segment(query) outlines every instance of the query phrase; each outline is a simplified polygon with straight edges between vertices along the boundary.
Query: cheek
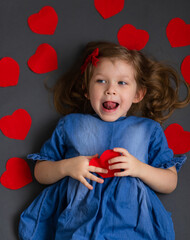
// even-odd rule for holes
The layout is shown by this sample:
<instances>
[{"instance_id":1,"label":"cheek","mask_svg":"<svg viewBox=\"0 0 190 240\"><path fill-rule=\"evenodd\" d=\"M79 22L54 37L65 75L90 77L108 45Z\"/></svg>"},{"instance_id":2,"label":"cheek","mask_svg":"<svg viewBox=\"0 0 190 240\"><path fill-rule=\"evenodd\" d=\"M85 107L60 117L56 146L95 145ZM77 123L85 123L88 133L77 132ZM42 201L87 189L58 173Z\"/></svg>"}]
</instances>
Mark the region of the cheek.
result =
<instances>
[{"instance_id":1,"label":"cheek","mask_svg":"<svg viewBox=\"0 0 190 240\"><path fill-rule=\"evenodd\" d=\"M99 99L100 95L100 89L96 86L91 86L89 89L89 95L90 99L97 100L95 99Z\"/></svg>"},{"instance_id":2,"label":"cheek","mask_svg":"<svg viewBox=\"0 0 190 240\"><path fill-rule=\"evenodd\" d=\"M91 105L97 105L99 102L99 98L97 94L92 94L90 98Z\"/></svg>"},{"instance_id":3,"label":"cheek","mask_svg":"<svg viewBox=\"0 0 190 240\"><path fill-rule=\"evenodd\" d=\"M135 98L136 94L136 92L132 90L133 91L128 91L122 94L122 100L125 105L130 105L128 104L132 103Z\"/></svg>"}]
</instances>

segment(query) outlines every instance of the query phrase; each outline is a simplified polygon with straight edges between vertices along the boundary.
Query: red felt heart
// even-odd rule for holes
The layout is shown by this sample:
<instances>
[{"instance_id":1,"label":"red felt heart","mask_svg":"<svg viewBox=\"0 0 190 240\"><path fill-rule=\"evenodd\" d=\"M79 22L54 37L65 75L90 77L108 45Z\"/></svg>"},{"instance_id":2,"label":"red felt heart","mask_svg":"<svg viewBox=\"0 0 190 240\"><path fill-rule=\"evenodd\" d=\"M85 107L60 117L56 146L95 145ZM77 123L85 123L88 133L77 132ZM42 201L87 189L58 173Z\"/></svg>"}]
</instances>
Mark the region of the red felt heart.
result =
<instances>
[{"instance_id":1,"label":"red felt heart","mask_svg":"<svg viewBox=\"0 0 190 240\"><path fill-rule=\"evenodd\" d=\"M11 115L6 116L0 119L0 128L4 135L10 138L16 139L23 140L25 139L30 129L32 120L31 119L31 118L27 111L23 109L18 109Z\"/></svg>"},{"instance_id":2,"label":"red felt heart","mask_svg":"<svg viewBox=\"0 0 190 240\"><path fill-rule=\"evenodd\" d=\"M20 71L18 63L13 59L9 57L5 57L0 60L0 87L4 87L13 86L17 85L19 77L19 73Z\"/></svg>"},{"instance_id":3,"label":"red felt heart","mask_svg":"<svg viewBox=\"0 0 190 240\"><path fill-rule=\"evenodd\" d=\"M181 65L181 72L185 80L189 85L190 83L190 55L186 56L188 57L185 57Z\"/></svg>"},{"instance_id":4,"label":"red felt heart","mask_svg":"<svg viewBox=\"0 0 190 240\"><path fill-rule=\"evenodd\" d=\"M31 70L36 73L43 74L41 73L46 73L57 69L58 67L57 54L53 47L52 48L49 44L43 43L45 44L41 44L37 49L34 55L31 56L28 61L28 65Z\"/></svg>"},{"instance_id":5,"label":"red felt heart","mask_svg":"<svg viewBox=\"0 0 190 240\"><path fill-rule=\"evenodd\" d=\"M179 18L173 18L169 23L166 29L166 34L169 41L172 47L180 47L190 45L190 24L186 24L185 21Z\"/></svg>"},{"instance_id":6,"label":"red felt heart","mask_svg":"<svg viewBox=\"0 0 190 240\"><path fill-rule=\"evenodd\" d=\"M169 148L170 148L173 150L174 154L183 154L189 151L190 151L190 132L186 131L184 131L182 127L178 124L175 123L168 126L165 131L165 135L167 139Z\"/></svg>"},{"instance_id":7,"label":"red felt heart","mask_svg":"<svg viewBox=\"0 0 190 240\"><path fill-rule=\"evenodd\" d=\"M95 7L96 9L101 15L104 19L106 19L117 14L118 13L124 8L124 0L94 0Z\"/></svg>"},{"instance_id":8,"label":"red felt heart","mask_svg":"<svg viewBox=\"0 0 190 240\"><path fill-rule=\"evenodd\" d=\"M28 19L28 24L31 30L36 33L38 34L42 34L53 35L55 31L56 27L58 23L58 17L56 12L53 7L49 6L45 6L38 13L31 15Z\"/></svg>"},{"instance_id":9,"label":"red felt heart","mask_svg":"<svg viewBox=\"0 0 190 240\"><path fill-rule=\"evenodd\" d=\"M32 177L29 166L25 160L20 158L12 158L8 160L6 166L6 170L2 175L0 180L2 185L7 188L15 190L23 187L31 182L32 182Z\"/></svg>"},{"instance_id":10,"label":"red felt heart","mask_svg":"<svg viewBox=\"0 0 190 240\"><path fill-rule=\"evenodd\" d=\"M117 35L120 45L124 46L129 49L132 50L138 50L138 51L144 48L147 43L149 39L149 33L144 30L140 30L135 28L133 25L129 24L125 24L118 32L118 35Z\"/></svg>"},{"instance_id":11,"label":"red felt heart","mask_svg":"<svg viewBox=\"0 0 190 240\"><path fill-rule=\"evenodd\" d=\"M108 150L104 151L102 155L98 158L96 157L91 159L89 163L89 165L98 167L103 168L108 170L108 173L104 174L105 173L97 173L104 178L113 177L114 177L114 173L119 172L121 171L117 169L118 170L110 170L109 168L110 164L108 164L108 160L116 157L121 155L120 153L116 152L115 152L112 150Z\"/></svg>"}]
</instances>

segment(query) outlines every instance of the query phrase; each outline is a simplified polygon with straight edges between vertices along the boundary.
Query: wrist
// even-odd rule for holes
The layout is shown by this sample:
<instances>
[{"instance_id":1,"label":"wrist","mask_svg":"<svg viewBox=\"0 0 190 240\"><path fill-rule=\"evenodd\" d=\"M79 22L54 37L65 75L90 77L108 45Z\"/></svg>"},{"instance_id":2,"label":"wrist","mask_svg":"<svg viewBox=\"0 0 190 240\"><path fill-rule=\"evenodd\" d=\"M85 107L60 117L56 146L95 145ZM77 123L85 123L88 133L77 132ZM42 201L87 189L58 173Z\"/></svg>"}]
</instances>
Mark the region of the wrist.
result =
<instances>
[{"instance_id":1,"label":"wrist","mask_svg":"<svg viewBox=\"0 0 190 240\"><path fill-rule=\"evenodd\" d=\"M147 164L143 162L139 161L139 164L137 172L137 176L135 176L139 178L142 179L144 174L145 174L145 169Z\"/></svg>"},{"instance_id":2,"label":"wrist","mask_svg":"<svg viewBox=\"0 0 190 240\"><path fill-rule=\"evenodd\" d=\"M68 169L69 165L68 167L69 162L68 159L64 159L59 161L60 163L60 172L63 177L69 176Z\"/></svg>"}]
</instances>

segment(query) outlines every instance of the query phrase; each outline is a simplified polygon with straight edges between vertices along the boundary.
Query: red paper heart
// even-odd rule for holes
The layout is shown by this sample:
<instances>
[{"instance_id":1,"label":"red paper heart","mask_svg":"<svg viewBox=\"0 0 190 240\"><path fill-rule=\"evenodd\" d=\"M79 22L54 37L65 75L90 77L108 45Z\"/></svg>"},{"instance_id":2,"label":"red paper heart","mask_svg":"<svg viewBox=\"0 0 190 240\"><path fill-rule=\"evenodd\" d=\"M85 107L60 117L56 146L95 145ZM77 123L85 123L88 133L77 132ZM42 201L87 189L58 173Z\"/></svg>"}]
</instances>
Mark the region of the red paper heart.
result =
<instances>
[{"instance_id":1,"label":"red paper heart","mask_svg":"<svg viewBox=\"0 0 190 240\"><path fill-rule=\"evenodd\" d=\"M20 158L12 158L8 160L6 166L6 170L2 175L0 180L2 185L7 188L15 190L23 187L31 182L32 182L32 177L29 166L25 160Z\"/></svg>"},{"instance_id":2,"label":"red paper heart","mask_svg":"<svg viewBox=\"0 0 190 240\"><path fill-rule=\"evenodd\" d=\"M0 60L0 87L4 87L13 86L17 85L19 77L19 73L20 71L18 63L13 59L9 57L5 57Z\"/></svg>"},{"instance_id":3,"label":"red paper heart","mask_svg":"<svg viewBox=\"0 0 190 240\"><path fill-rule=\"evenodd\" d=\"M97 173L104 178L113 177L114 177L114 173L119 172L121 171L117 169L118 170L109 170L109 168L110 164L108 164L108 160L116 157L121 155L120 153L116 152L115 152L112 150L108 150L104 151L102 155L101 154L100 158L96 158L96 157L91 159L89 163L89 165L98 167L103 168L108 170L108 173L105 174L101 173Z\"/></svg>"},{"instance_id":4,"label":"red paper heart","mask_svg":"<svg viewBox=\"0 0 190 240\"><path fill-rule=\"evenodd\" d=\"M118 35L117 35L120 45L124 46L127 48L131 50L138 50L138 51L144 48L147 43L149 39L149 34L145 30L141 30L137 29L132 25L130 24L126 24L118 31Z\"/></svg>"},{"instance_id":5,"label":"red paper heart","mask_svg":"<svg viewBox=\"0 0 190 240\"><path fill-rule=\"evenodd\" d=\"M186 56L188 57L185 57L181 65L181 72L185 80L189 85L190 83L190 55Z\"/></svg>"},{"instance_id":6,"label":"red paper heart","mask_svg":"<svg viewBox=\"0 0 190 240\"><path fill-rule=\"evenodd\" d=\"M186 24L183 19L177 18L173 18L169 23L166 29L166 34L169 41L172 47L180 47L190 45L190 24Z\"/></svg>"},{"instance_id":7,"label":"red paper heart","mask_svg":"<svg viewBox=\"0 0 190 240\"><path fill-rule=\"evenodd\" d=\"M56 12L53 7L49 6L45 6L38 13L31 15L28 19L28 24L31 30L36 33L38 34L42 34L53 35L55 31L56 27L58 23L58 17Z\"/></svg>"},{"instance_id":8,"label":"red paper heart","mask_svg":"<svg viewBox=\"0 0 190 240\"><path fill-rule=\"evenodd\" d=\"M106 19L117 14L118 13L124 8L124 0L94 0L95 7L96 9L101 15L104 19Z\"/></svg>"},{"instance_id":9,"label":"red paper heart","mask_svg":"<svg viewBox=\"0 0 190 240\"><path fill-rule=\"evenodd\" d=\"M57 54L53 47L52 48L49 44L43 43L45 44L41 44L37 49L34 55L29 58L28 63L29 68L34 72L40 74L49 72L57 69L58 67Z\"/></svg>"},{"instance_id":10,"label":"red paper heart","mask_svg":"<svg viewBox=\"0 0 190 240\"><path fill-rule=\"evenodd\" d=\"M11 115L6 116L0 119L0 128L4 135L10 138L16 139L23 140L25 139L30 129L32 120L30 116L26 110L22 109L18 109Z\"/></svg>"},{"instance_id":11,"label":"red paper heart","mask_svg":"<svg viewBox=\"0 0 190 240\"><path fill-rule=\"evenodd\" d=\"M189 151L190 151L190 132L186 131L184 131L182 127L178 124L175 123L168 126L165 131L165 135L167 139L169 148L170 148L173 150L174 154L183 154Z\"/></svg>"}]
</instances>

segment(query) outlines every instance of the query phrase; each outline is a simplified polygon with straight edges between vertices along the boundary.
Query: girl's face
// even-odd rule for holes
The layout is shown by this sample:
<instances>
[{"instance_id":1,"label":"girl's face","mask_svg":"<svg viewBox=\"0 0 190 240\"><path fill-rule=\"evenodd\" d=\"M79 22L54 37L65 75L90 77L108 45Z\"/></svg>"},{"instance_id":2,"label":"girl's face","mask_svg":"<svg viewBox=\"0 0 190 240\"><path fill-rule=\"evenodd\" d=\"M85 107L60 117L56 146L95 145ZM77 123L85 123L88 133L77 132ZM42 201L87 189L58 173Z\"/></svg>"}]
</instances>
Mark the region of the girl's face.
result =
<instances>
[{"instance_id":1,"label":"girl's face","mask_svg":"<svg viewBox=\"0 0 190 240\"><path fill-rule=\"evenodd\" d=\"M144 95L142 90L137 91L137 84L135 78L135 73L133 67L124 60L116 59L112 61L107 58L101 58L98 63L94 70L94 72L89 85L89 93L85 95L90 101L92 107L102 120L110 122L114 121L123 116L126 116L128 111L133 103L137 103L141 101Z\"/></svg>"}]
</instances>

